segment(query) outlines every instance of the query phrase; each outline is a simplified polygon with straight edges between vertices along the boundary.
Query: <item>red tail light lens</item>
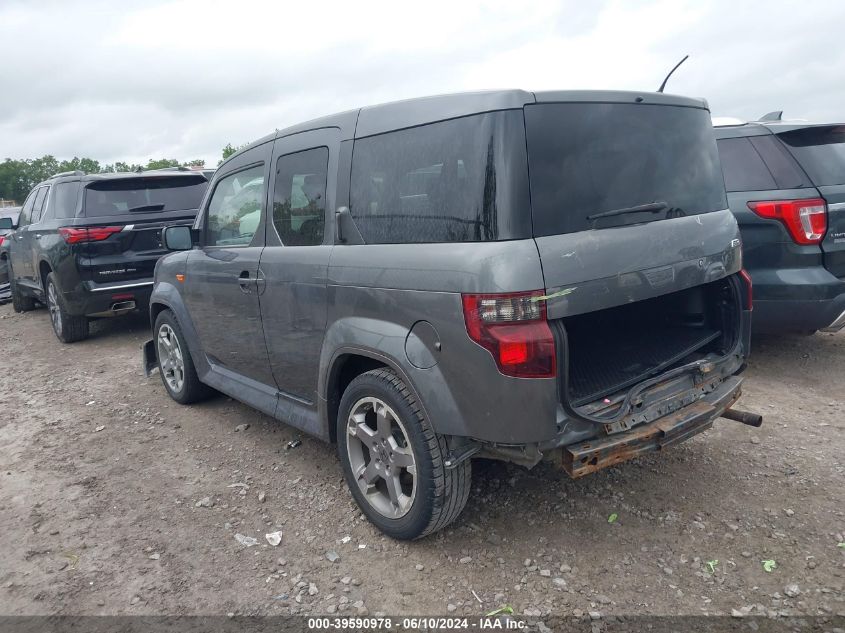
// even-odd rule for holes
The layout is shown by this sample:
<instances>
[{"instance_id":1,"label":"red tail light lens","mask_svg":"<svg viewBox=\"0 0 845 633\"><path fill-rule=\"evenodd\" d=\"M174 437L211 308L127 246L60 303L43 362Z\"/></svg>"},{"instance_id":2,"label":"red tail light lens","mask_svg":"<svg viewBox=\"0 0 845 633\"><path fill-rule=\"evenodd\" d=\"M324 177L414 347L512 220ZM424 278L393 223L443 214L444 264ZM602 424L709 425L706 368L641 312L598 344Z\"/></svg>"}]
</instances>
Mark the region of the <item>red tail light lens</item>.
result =
<instances>
[{"instance_id":1,"label":"red tail light lens","mask_svg":"<svg viewBox=\"0 0 845 633\"><path fill-rule=\"evenodd\" d=\"M746 302L745 309L749 311L753 309L753 286L752 279L748 272L744 269L741 269L739 273L740 277L744 282L746 286Z\"/></svg>"},{"instance_id":2,"label":"red tail light lens","mask_svg":"<svg viewBox=\"0 0 845 633\"><path fill-rule=\"evenodd\" d=\"M106 226L102 227L87 227L83 228L65 227L59 229L59 233L67 244L72 244L90 242L102 241L114 234L122 231L124 227L120 226Z\"/></svg>"},{"instance_id":3,"label":"red tail light lens","mask_svg":"<svg viewBox=\"0 0 845 633\"><path fill-rule=\"evenodd\" d=\"M1 235L0 236L0 246L2 246L5 240L5 237L7 236Z\"/></svg>"},{"instance_id":4,"label":"red tail light lens","mask_svg":"<svg viewBox=\"0 0 845 633\"><path fill-rule=\"evenodd\" d=\"M784 224L793 240L798 244L807 245L819 244L827 231L827 214L826 203L822 198L816 199L771 201L756 201L748 202L748 207L760 217L777 220Z\"/></svg>"},{"instance_id":5,"label":"red tail light lens","mask_svg":"<svg viewBox=\"0 0 845 633\"><path fill-rule=\"evenodd\" d=\"M544 291L536 291L525 293L462 295L463 309L467 331L471 339L489 351L493 357L500 372L508 376L528 378L546 378L556 376L556 360L554 340L547 321L545 300L540 299Z\"/></svg>"}]
</instances>

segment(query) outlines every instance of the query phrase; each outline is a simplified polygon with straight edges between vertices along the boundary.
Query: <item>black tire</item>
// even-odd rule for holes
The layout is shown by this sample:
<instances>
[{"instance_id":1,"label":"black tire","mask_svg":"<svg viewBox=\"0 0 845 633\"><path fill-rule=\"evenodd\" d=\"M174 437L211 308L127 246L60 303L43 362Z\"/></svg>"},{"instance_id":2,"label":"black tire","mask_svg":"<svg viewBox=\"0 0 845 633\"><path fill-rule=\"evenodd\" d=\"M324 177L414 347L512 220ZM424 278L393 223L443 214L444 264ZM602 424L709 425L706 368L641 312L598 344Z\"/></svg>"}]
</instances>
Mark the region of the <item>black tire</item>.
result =
<instances>
[{"instance_id":1,"label":"black tire","mask_svg":"<svg viewBox=\"0 0 845 633\"><path fill-rule=\"evenodd\" d=\"M411 391L395 373L386 368L372 370L358 376L347 387L340 402L337 424L338 452L347 484L357 504L370 521L388 536L402 540L417 539L438 531L453 522L460 514L468 500L471 484L471 467L469 459L453 469L446 469L444 463L447 453L446 440L434 432ZM397 518L387 517L372 505L360 488L350 460L347 425L353 408L365 398L378 398L396 413L407 436L407 447L412 450L416 468L416 491L405 514Z\"/></svg>"},{"instance_id":2,"label":"black tire","mask_svg":"<svg viewBox=\"0 0 845 633\"><path fill-rule=\"evenodd\" d=\"M12 297L13 310L18 313L21 313L31 311L35 309L35 301L33 297L25 295L21 292L20 287L16 284L13 271L10 264L8 270L10 285L10 289Z\"/></svg>"},{"instance_id":3,"label":"black tire","mask_svg":"<svg viewBox=\"0 0 845 633\"><path fill-rule=\"evenodd\" d=\"M185 405L204 400L214 393L213 389L201 382L198 378L191 354L175 314L170 309L165 309L157 316L153 330L154 339L153 339L157 362L163 385L172 399L181 404ZM168 378L168 370L162 367L162 363L168 360L162 359L159 350L159 339L164 329L169 328L176 340L183 367L181 384L176 388Z\"/></svg>"},{"instance_id":4,"label":"black tire","mask_svg":"<svg viewBox=\"0 0 845 633\"><path fill-rule=\"evenodd\" d=\"M73 315L69 314L55 274L52 272L47 275L44 290L44 297L49 312L54 333L61 342L68 344L86 339L89 334L89 321L85 315Z\"/></svg>"}]
</instances>

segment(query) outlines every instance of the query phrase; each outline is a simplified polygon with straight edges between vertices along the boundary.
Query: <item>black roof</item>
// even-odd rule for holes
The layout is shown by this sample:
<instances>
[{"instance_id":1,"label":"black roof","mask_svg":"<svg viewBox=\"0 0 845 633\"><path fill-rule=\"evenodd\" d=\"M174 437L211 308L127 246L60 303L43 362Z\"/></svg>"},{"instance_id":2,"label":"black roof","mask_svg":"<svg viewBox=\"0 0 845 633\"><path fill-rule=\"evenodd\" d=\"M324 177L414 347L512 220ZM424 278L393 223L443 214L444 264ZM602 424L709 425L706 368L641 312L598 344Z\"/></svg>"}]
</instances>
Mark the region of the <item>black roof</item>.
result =
<instances>
[{"instance_id":1,"label":"black roof","mask_svg":"<svg viewBox=\"0 0 845 633\"><path fill-rule=\"evenodd\" d=\"M36 186L41 184L74 181L81 181L85 183L100 181L127 180L146 178L198 178L208 179L202 171L196 170L178 170L165 168L165 169L150 170L138 172L112 172L85 174L81 172L66 172L55 175Z\"/></svg>"}]
</instances>

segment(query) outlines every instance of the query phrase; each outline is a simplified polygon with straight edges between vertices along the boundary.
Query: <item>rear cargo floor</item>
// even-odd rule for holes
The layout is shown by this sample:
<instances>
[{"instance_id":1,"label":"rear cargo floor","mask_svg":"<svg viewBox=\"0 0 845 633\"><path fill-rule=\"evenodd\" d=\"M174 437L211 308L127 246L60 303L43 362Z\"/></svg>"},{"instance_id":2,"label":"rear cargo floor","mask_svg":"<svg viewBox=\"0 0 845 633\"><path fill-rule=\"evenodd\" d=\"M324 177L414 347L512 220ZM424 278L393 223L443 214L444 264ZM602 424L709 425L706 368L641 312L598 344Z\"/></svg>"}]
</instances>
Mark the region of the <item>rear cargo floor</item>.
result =
<instances>
[{"instance_id":1,"label":"rear cargo floor","mask_svg":"<svg viewBox=\"0 0 845 633\"><path fill-rule=\"evenodd\" d=\"M638 329L632 337L632 331L624 328L614 331L605 332L569 330L570 372L569 379L570 401L577 406L633 385L674 364L720 336L721 331L713 329L677 326L655 329Z\"/></svg>"}]
</instances>

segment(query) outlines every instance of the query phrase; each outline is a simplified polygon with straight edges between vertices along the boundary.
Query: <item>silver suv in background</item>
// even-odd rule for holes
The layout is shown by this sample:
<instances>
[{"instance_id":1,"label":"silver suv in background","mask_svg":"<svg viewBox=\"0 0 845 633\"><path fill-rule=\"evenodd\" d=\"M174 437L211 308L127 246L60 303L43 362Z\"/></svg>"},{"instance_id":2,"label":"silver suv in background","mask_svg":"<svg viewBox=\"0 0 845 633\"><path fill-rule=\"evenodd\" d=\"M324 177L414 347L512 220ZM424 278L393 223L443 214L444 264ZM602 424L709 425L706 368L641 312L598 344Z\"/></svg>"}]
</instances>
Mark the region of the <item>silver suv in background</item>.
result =
<instances>
[{"instance_id":1,"label":"silver suv in background","mask_svg":"<svg viewBox=\"0 0 845 633\"><path fill-rule=\"evenodd\" d=\"M459 515L470 493L471 459L484 456L532 467L544 456L556 459L575 478L686 439L710 427L720 415L758 426L761 418L729 409L739 396L749 341L751 288L742 269L737 224L727 205L718 155L705 101L663 94L615 92L527 92L512 90L434 97L363 108L280 130L237 153L218 167L193 227L165 227L162 240L174 253L158 261L150 304L154 338L144 346L145 371L158 370L169 395L181 404L195 402L215 389L325 441L335 442L348 486L364 514L385 533L402 540L420 537L444 527Z\"/></svg>"}]
</instances>

